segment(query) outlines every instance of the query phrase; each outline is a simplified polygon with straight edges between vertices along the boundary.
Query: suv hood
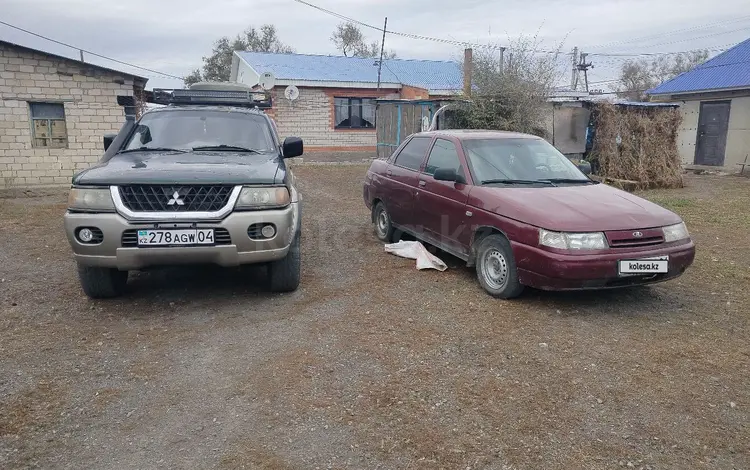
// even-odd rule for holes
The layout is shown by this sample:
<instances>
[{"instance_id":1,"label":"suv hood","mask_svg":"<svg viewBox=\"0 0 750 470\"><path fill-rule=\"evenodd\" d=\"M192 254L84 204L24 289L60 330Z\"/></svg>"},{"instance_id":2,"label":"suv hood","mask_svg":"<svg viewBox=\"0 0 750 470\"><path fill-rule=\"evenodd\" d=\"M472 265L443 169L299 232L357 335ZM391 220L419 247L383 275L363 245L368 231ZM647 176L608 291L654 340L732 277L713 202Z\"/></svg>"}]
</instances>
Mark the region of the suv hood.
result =
<instances>
[{"instance_id":1,"label":"suv hood","mask_svg":"<svg viewBox=\"0 0 750 470\"><path fill-rule=\"evenodd\" d=\"M489 187L474 187L470 193L469 203L485 210L542 228L558 231L579 232L642 229L669 225L678 223L682 220L674 213L644 199L604 184L531 188Z\"/></svg>"},{"instance_id":2,"label":"suv hood","mask_svg":"<svg viewBox=\"0 0 750 470\"><path fill-rule=\"evenodd\" d=\"M258 154L227 152L212 152L203 151L185 153L163 152L138 152L116 155L108 161L101 163L74 176L72 184L81 185L167 184L281 184L285 181L286 170L282 159L274 153Z\"/></svg>"}]
</instances>

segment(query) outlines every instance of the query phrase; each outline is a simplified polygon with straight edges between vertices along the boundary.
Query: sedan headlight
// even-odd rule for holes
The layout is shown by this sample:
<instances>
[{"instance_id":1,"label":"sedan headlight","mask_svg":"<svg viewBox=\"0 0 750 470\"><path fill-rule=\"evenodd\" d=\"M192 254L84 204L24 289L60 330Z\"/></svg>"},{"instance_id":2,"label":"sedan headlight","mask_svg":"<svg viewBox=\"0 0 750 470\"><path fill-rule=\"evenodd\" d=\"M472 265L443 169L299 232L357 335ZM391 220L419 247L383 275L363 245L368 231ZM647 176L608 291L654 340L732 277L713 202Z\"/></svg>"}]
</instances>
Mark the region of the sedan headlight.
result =
<instances>
[{"instance_id":1,"label":"sedan headlight","mask_svg":"<svg viewBox=\"0 0 750 470\"><path fill-rule=\"evenodd\" d=\"M662 228L664 235L665 242L671 242L690 238L689 237L689 233L683 221L681 223L669 226L667 226Z\"/></svg>"},{"instance_id":2,"label":"sedan headlight","mask_svg":"<svg viewBox=\"0 0 750 470\"><path fill-rule=\"evenodd\" d=\"M579 250L596 250L609 248L603 232L581 233L556 232L540 229L539 232L539 244L545 246L558 249Z\"/></svg>"},{"instance_id":3,"label":"sedan headlight","mask_svg":"<svg viewBox=\"0 0 750 470\"><path fill-rule=\"evenodd\" d=\"M85 211L96 211L113 212L115 208L109 188L72 188L69 193L69 198L68 203L69 209Z\"/></svg>"},{"instance_id":4,"label":"sedan headlight","mask_svg":"<svg viewBox=\"0 0 750 470\"><path fill-rule=\"evenodd\" d=\"M266 209L278 207L286 207L290 202L290 195L287 187L243 187L236 204L236 209L242 210L255 209Z\"/></svg>"}]
</instances>

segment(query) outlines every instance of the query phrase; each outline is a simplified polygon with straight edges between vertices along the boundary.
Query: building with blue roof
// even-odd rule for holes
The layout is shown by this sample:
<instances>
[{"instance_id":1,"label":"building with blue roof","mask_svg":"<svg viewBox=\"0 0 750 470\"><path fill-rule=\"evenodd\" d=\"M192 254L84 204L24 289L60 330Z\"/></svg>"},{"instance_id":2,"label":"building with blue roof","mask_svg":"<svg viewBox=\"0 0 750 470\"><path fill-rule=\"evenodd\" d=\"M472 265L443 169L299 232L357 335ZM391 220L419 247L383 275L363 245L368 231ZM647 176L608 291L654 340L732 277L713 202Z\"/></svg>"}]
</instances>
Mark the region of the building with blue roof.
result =
<instances>
[{"instance_id":1,"label":"building with blue roof","mask_svg":"<svg viewBox=\"0 0 750 470\"><path fill-rule=\"evenodd\" d=\"M274 76L275 84L272 90L273 108L267 112L275 119L281 137L298 136L304 140L306 151L350 151L374 153L376 148L375 110L377 98L422 100L452 97L460 94L463 86L463 74L460 63L453 61L386 59L379 68L379 59L323 55L266 53L238 51L234 53L230 80L252 86L258 85L263 74L270 73Z\"/></svg>"},{"instance_id":2,"label":"building with blue roof","mask_svg":"<svg viewBox=\"0 0 750 470\"><path fill-rule=\"evenodd\" d=\"M675 102L680 104L683 121L678 138L678 145L684 165L719 167L732 171L739 170L738 164L744 163L750 154L750 38L689 71L679 75L647 91L652 100Z\"/></svg>"}]
</instances>

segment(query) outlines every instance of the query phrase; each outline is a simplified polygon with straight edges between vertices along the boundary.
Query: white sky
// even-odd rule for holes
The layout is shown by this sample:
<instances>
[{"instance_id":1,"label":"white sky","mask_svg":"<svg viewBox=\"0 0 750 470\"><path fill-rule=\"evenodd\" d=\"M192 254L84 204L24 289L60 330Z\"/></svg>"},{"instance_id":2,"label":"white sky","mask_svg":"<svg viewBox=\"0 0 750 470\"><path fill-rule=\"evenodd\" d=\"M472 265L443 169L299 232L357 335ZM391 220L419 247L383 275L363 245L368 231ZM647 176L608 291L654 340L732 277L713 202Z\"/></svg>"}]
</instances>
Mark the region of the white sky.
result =
<instances>
[{"instance_id":1,"label":"white sky","mask_svg":"<svg viewBox=\"0 0 750 470\"><path fill-rule=\"evenodd\" d=\"M410 0L309 0L314 4L367 23L382 26L383 18L388 15L388 30L469 42L506 44L520 35L532 36L538 32L542 49L554 49L562 42L566 53L576 46L587 52L643 53L684 51L700 48L724 48L750 37L750 11L747 0L575 0ZM337 54L329 36L341 20L291 0L0 0L0 20L94 52L182 77L202 64L201 58L210 53L213 41L224 35L234 36L250 25L275 24L282 40L300 53ZM458 59L463 55L461 47L388 35L385 47L397 51L399 58ZM0 39L67 56L78 57L75 51L0 25ZM148 77L150 87L180 87L179 81L88 56L90 62ZM622 58L591 56L594 66L589 76L592 82L614 78ZM380 39L377 31L362 29L371 41Z\"/></svg>"}]
</instances>

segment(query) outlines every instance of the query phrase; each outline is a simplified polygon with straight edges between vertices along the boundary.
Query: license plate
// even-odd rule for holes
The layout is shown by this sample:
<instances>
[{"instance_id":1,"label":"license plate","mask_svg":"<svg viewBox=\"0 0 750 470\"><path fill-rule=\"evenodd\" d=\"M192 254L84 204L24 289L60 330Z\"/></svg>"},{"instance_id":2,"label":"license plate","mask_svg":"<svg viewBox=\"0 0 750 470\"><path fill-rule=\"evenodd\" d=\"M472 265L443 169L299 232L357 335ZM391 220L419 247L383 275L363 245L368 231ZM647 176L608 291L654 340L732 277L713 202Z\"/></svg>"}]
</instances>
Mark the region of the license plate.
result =
<instances>
[{"instance_id":1,"label":"license plate","mask_svg":"<svg viewBox=\"0 0 750 470\"><path fill-rule=\"evenodd\" d=\"M179 230L138 230L138 246L151 246L210 245L214 245L214 229L183 229Z\"/></svg>"},{"instance_id":2,"label":"license plate","mask_svg":"<svg viewBox=\"0 0 750 470\"><path fill-rule=\"evenodd\" d=\"M668 272L668 259L667 255L662 257L646 258L630 260L623 260L619 261L618 267L620 275L656 274Z\"/></svg>"}]
</instances>

